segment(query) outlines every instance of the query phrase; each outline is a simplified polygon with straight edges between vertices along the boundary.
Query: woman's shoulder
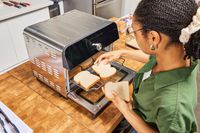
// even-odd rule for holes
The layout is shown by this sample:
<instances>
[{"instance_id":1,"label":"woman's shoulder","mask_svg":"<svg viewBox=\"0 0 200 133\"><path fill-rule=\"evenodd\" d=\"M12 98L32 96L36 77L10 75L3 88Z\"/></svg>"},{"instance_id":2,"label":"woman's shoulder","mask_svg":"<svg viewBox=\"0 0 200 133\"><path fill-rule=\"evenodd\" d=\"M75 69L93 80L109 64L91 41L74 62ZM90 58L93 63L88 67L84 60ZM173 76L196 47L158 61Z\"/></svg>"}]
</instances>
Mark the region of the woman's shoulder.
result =
<instances>
[{"instance_id":1,"label":"woman's shoulder","mask_svg":"<svg viewBox=\"0 0 200 133\"><path fill-rule=\"evenodd\" d=\"M167 86L164 87L156 90L156 95L154 99L155 103L158 105L167 105L172 106L170 105L177 106L177 109L179 104L185 104L183 105L188 106L192 105L195 106L197 101L197 86L196 81L192 81L189 79L187 79L183 81L182 82L178 82L174 84Z\"/></svg>"},{"instance_id":2,"label":"woman's shoulder","mask_svg":"<svg viewBox=\"0 0 200 133\"><path fill-rule=\"evenodd\" d=\"M166 132L177 132L184 131L182 132L191 131L196 131L197 128L195 114L195 108L197 104L197 97L194 88L186 87L182 88L185 83L180 82L164 88L161 88L165 90L161 92L155 97L155 98L153 102L155 115L156 114L157 114L156 118L157 124L158 127L161 132L165 131Z\"/></svg>"}]
</instances>

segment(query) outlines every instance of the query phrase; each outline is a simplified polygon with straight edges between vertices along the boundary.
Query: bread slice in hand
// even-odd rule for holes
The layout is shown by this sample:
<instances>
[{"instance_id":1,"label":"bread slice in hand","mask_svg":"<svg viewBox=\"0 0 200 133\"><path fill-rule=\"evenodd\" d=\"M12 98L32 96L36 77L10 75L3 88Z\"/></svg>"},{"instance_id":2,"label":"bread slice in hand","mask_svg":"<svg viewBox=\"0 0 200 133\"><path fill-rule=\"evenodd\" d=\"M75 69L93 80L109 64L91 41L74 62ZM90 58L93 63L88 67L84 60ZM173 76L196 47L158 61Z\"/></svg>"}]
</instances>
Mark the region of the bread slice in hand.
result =
<instances>
[{"instance_id":1,"label":"bread slice in hand","mask_svg":"<svg viewBox=\"0 0 200 133\"><path fill-rule=\"evenodd\" d=\"M97 76L93 74L92 74L88 71L82 71L80 72L74 76L74 81L78 84L79 84L87 91L94 85L101 80L100 79L98 76Z\"/></svg>"},{"instance_id":2,"label":"bread slice in hand","mask_svg":"<svg viewBox=\"0 0 200 133\"><path fill-rule=\"evenodd\" d=\"M112 65L108 64L105 64L102 62L98 63L100 64L94 64L92 67L93 70L98 74L99 74L102 79L106 79L112 76L117 72L116 68L110 66Z\"/></svg>"},{"instance_id":3,"label":"bread slice in hand","mask_svg":"<svg viewBox=\"0 0 200 133\"><path fill-rule=\"evenodd\" d=\"M112 100L114 98L112 93L113 93L114 90L120 97L121 98L126 101L129 102L130 100L129 86L129 82L127 81L120 81L122 82L112 83L114 82L109 82L105 84L104 89L105 96L110 100Z\"/></svg>"}]
</instances>

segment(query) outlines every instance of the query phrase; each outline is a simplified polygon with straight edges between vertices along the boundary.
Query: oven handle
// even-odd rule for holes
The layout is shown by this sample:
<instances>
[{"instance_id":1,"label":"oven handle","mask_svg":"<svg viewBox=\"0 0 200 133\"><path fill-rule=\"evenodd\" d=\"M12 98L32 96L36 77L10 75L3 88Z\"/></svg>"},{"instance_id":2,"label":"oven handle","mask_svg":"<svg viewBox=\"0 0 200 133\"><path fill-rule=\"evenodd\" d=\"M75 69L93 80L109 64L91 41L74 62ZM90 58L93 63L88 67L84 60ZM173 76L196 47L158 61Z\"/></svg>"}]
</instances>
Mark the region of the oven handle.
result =
<instances>
[{"instance_id":1,"label":"oven handle","mask_svg":"<svg viewBox=\"0 0 200 133\"><path fill-rule=\"evenodd\" d=\"M104 0L98 3L96 3L96 9L99 8L112 4L118 1L119 0Z\"/></svg>"}]
</instances>

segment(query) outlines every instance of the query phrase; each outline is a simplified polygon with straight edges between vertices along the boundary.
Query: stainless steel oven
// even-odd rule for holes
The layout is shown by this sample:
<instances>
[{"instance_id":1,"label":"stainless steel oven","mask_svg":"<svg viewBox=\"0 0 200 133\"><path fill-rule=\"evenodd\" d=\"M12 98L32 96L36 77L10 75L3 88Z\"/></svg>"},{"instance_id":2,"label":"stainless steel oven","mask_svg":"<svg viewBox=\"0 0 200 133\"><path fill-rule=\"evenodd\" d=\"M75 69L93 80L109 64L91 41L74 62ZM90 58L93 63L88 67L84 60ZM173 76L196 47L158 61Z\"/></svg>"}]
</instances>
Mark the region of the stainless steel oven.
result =
<instances>
[{"instance_id":1,"label":"stainless steel oven","mask_svg":"<svg viewBox=\"0 0 200 133\"><path fill-rule=\"evenodd\" d=\"M122 15L122 0L64 0L64 11L66 12L74 9L78 9L78 10L82 11L98 16L105 18L117 17L121 17Z\"/></svg>"},{"instance_id":2,"label":"stainless steel oven","mask_svg":"<svg viewBox=\"0 0 200 133\"><path fill-rule=\"evenodd\" d=\"M120 81L127 81L131 82L135 75L135 72L124 66L123 63L113 62L110 64L117 69L117 73L107 80L102 79L87 91L85 91L83 87L75 82L73 76L82 71L88 71L94 75L99 76L91 68L91 67L98 56L106 52L106 48L111 50L112 44L115 41L119 38L118 33L117 27L115 23L102 18L96 17L92 15L82 12L75 10L69 12L40 23L25 28L24 32L24 36L31 63L33 74L38 80L44 83L56 91L63 96L68 99L68 98L90 111L94 119L110 102L106 98L103 93L101 87L107 82L111 81L115 82ZM88 60L90 60L93 62L88 64Z\"/></svg>"}]
</instances>

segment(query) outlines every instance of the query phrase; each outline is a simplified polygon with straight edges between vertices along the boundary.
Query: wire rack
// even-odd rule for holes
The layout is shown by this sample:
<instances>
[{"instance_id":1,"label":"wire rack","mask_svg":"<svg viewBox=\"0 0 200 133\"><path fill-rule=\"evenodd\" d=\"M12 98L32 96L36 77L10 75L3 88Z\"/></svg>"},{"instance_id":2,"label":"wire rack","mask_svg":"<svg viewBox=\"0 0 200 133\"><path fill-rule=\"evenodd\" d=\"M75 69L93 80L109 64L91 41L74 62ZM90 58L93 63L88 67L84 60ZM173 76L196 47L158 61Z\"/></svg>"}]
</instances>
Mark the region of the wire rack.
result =
<instances>
[{"instance_id":1,"label":"wire rack","mask_svg":"<svg viewBox=\"0 0 200 133\"><path fill-rule=\"evenodd\" d=\"M100 89L109 81L111 80L104 81L106 80L101 80L87 90L82 87L81 85L76 83L73 78L71 78L70 83L71 84L73 85L71 86L76 86L77 89L77 87L87 92L95 91ZM99 76L92 68L91 66L86 69L83 69L83 67L79 65L79 66L81 69L81 71L85 71L84 70L88 71L92 74ZM121 58L119 59L123 61L121 62L117 61L120 65L121 63L121 67L119 68L114 67L117 69L117 71L116 73L120 72L123 68L123 65L125 61L125 59ZM92 63L93 65L95 60L91 57L93 61L93 63ZM113 67L115 66L113 66L111 62L111 66Z\"/></svg>"}]
</instances>

